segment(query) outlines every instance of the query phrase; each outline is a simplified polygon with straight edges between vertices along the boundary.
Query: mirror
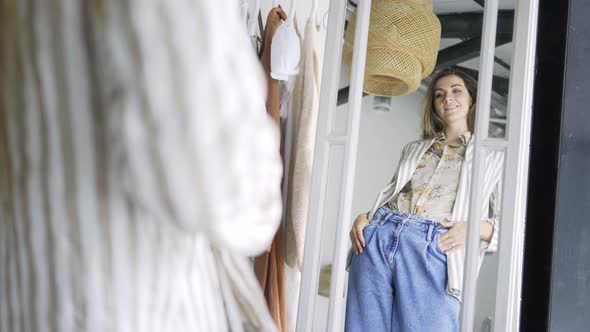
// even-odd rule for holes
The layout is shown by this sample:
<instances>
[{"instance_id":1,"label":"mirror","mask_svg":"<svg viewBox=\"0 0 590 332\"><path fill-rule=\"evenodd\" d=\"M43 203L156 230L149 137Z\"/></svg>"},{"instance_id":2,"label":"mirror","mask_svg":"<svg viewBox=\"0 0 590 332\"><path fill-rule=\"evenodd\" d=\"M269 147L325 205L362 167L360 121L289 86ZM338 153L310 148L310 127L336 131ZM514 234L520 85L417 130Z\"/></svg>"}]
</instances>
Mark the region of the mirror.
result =
<instances>
[{"instance_id":1,"label":"mirror","mask_svg":"<svg viewBox=\"0 0 590 332\"><path fill-rule=\"evenodd\" d=\"M330 53L336 53L340 61L335 94L322 94L335 100L326 111L326 158L319 162L323 168L322 197L317 205L317 215L310 211L310 217L318 216L319 226L312 229L317 244L311 254L306 241L306 268L314 270L309 278L313 304L300 302L300 309L313 308L305 318L313 322L301 327L302 317L298 321L298 330L305 331L345 330L356 331L385 328L392 323L372 314L383 309L373 302L358 299L377 293L387 294L392 302L384 307L392 307L395 301L410 301L395 299L396 295L411 299L415 316L416 298L426 279L432 281L434 277L396 271L396 261L410 258L411 254L402 254L411 245L401 236L404 228L411 230L409 214L419 217L420 221L414 223L428 243L421 250L432 255L429 259L445 261L443 273L435 276L442 303L431 297L424 299L425 308L434 304L434 312L440 312L441 307L449 307L440 322L452 330L458 330L461 305L458 300L464 275L449 273L448 260L454 269L464 264L460 248L438 255L446 249L439 241L455 224L440 229L441 222L460 216L467 221L466 211L457 211L457 204L470 205L470 200L464 196L458 199L456 195L469 195L469 190L461 191L463 175L472 172L471 166L463 168L473 136L457 137L451 142L437 136L430 139L442 144L432 144L422 149L408 149L402 159L402 151L409 141L424 140L421 110L426 96L436 96L427 88L431 83L436 87L445 77L434 80L436 73L445 68L451 68L477 80L479 75L484 16L484 0L432 1L432 9L441 24L440 40L433 74L424 78L414 92L399 96L384 96L363 92L357 129L354 125L352 76L349 40L345 34L354 22L358 1L348 0L343 10L331 12L344 16L335 20L345 25L333 27L344 38L340 50L326 48L326 62ZM506 182L504 170L508 143L509 98L516 0L499 0L496 30L493 57L489 112L482 137L493 146L481 147L482 173L482 208L480 225L481 245L473 319L470 325L473 331L492 331L497 297L498 261L497 244L501 242L497 226L500 221L503 192ZM351 280L360 278L352 274L366 274L372 267L358 262L364 253L352 255L351 272L342 277L337 266L342 248L350 246L350 240L338 236L343 227L350 230L356 217L371 210L369 227L362 229L367 251L371 249L371 241L381 241L374 246L389 249L380 253L390 261L383 263L390 285L351 284ZM420 329L421 324L438 323L430 314L414 321L398 318L401 330ZM348 206L341 206L346 199L346 160L354 159L352 197ZM375 206L375 201L395 174L403 181L388 199ZM373 0L370 24L392 2ZM347 149L348 139L353 140L358 129L358 141L356 149ZM363 288L356 295L355 303L350 304L351 287ZM390 218L401 225L380 231ZM377 51L368 47L365 69L372 65L369 53ZM345 292L334 294L343 277ZM375 37L375 26L369 25L369 41ZM370 325L355 324L364 317L371 321ZM462 90L470 95L464 79L459 80L464 83ZM408 287L415 292L401 291L398 287ZM427 5L430 1L405 1ZM402 171L395 172L401 158ZM387 239L386 232L399 235ZM453 236L444 240L452 246ZM428 270L433 266L424 263L423 269ZM411 263L398 263L398 269ZM311 256L318 256L317 262L310 260ZM407 213L396 217L395 211ZM349 210L350 219L343 218ZM365 91L368 76L365 71ZM346 154L354 150L353 158ZM321 89L329 89L325 82ZM447 82L447 87L455 86Z\"/></svg>"}]
</instances>

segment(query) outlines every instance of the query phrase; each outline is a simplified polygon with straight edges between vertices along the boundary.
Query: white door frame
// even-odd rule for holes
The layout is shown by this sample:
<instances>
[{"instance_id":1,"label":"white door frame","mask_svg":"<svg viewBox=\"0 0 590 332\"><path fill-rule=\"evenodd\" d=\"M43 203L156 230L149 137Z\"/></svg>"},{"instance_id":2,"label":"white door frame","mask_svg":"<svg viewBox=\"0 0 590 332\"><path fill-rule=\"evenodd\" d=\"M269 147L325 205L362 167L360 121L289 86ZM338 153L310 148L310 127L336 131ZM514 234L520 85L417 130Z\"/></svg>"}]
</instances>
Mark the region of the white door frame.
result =
<instances>
[{"instance_id":1,"label":"white door frame","mask_svg":"<svg viewBox=\"0 0 590 332\"><path fill-rule=\"evenodd\" d=\"M508 103L508 127L506 132L509 144L507 149L505 175L507 179L515 179L512 188L504 189L501 220L510 220L515 222L505 223L500 229L500 238L497 287L495 308L494 331L510 332L519 330L523 254L528 180L530 139L533 97L534 75L538 17L538 0L518 0L515 9L515 27L513 37L513 56L510 80L510 93Z\"/></svg>"}]
</instances>

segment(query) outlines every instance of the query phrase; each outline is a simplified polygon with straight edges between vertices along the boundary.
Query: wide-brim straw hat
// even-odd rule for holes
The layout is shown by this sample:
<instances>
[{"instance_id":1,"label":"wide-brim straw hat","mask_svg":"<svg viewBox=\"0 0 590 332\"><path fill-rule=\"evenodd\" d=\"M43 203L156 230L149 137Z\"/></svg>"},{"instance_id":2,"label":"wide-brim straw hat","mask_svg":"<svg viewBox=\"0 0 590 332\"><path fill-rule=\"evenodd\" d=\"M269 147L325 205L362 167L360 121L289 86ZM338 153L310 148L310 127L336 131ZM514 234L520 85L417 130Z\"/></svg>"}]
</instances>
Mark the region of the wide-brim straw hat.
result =
<instances>
[{"instance_id":1,"label":"wide-brim straw hat","mask_svg":"<svg viewBox=\"0 0 590 332\"><path fill-rule=\"evenodd\" d=\"M380 96L399 96L409 94L417 90L422 79L428 76L434 69L440 44L441 27L440 22L432 10L432 0L374 0L371 9L365 72L364 91L369 94ZM352 54L356 22L356 9L351 16L345 36L343 51L343 59L350 69L352 61Z\"/></svg>"}]
</instances>

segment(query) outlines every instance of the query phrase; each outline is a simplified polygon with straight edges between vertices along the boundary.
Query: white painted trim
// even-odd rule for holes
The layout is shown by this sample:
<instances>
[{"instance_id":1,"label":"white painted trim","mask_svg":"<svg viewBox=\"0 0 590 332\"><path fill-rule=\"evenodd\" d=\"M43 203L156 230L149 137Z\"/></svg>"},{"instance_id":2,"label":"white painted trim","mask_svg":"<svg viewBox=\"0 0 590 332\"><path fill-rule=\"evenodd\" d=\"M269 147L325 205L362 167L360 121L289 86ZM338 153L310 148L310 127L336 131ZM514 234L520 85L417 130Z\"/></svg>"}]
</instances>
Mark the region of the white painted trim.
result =
<instances>
[{"instance_id":1,"label":"white painted trim","mask_svg":"<svg viewBox=\"0 0 590 332\"><path fill-rule=\"evenodd\" d=\"M339 135L329 135L326 139L329 143L334 144L345 144L348 138L347 136Z\"/></svg>"},{"instance_id":2,"label":"white painted trim","mask_svg":"<svg viewBox=\"0 0 590 332\"><path fill-rule=\"evenodd\" d=\"M488 135L489 115L490 111L495 48L495 43L498 7L498 0L486 0L485 4L480 61L480 69L478 87L478 98L476 107L476 117L473 172L471 188L481 188L483 183L483 170L487 148L482 144ZM479 234L479 222L468 222L466 249L466 256L461 314L461 332L474 332L475 301L477 282L479 247L480 243ZM481 190L470 190L470 204L469 217L470 221L478 220L481 210L482 194Z\"/></svg>"},{"instance_id":3,"label":"white painted trim","mask_svg":"<svg viewBox=\"0 0 590 332\"><path fill-rule=\"evenodd\" d=\"M358 3L356 15L356 24L351 71L351 81L350 86L348 124L347 128L349 140L346 147L343 183L340 200L340 213L338 222L331 280L330 299L328 318L328 331L341 331L344 320L344 294L346 275L345 268L348 245L348 235L352 218L351 213L354 187L358 141L362 105L364 78L371 6L371 0L365 0Z\"/></svg>"},{"instance_id":4,"label":"white painted trim","mask_svg":"<svg viewBox=\"0 0 590 332\"><path fill-rule=\"evenodd\" d=\"M504 193L503 197L501 218L503 225L500 229L500 239L495 314L493 326L495 331L510 332L519 330L520 305L523 249L528 178L530 133L531 125L536 41L538 10L538 0L519 0L515 12L515 22L513 62L510 80L510 88L507 136L509 142L514 143L509 145L506 161L505 177L511 179L512 187Z\"/></svg>"},{"instance_id":5,"label":"white painted trim","mask_svg":"<svg viewBox=\"0 0 590 332\"><path fill-rule=\"evenodd\" d=\"M489 121L492 122L500 124L506 124L507 122L507 120L502 118L490 118Z\"/></svg>"},{"instance_id":6,"label":"white painted trim","mask_svg":"<svg viewBox=\"0 0 590 332\"><path fill-rule=\"evenodd\" d=\"M305 247L298 309L297 326L297 332L312 331L313 327L314 310L317 293L320 265L321 244L323 220L323 214L325 203L325 190L327 182L330 143L326 138L330 132L332 125L333 114L336 110L336 103L341 60L346 5L346 1L331 1L329 9L329 21L325 46L326 51L324 56L317 131L312 174L312 179L308 217L309 222L306 229Z\"/></svg>"},{"instance_id":7,"label":"white painted trim","mask_svg":"<svg viewBox=\"0 0 590 332\"><path fill-rule=\"evenodd\" d=\"M507 148L508 146L508 142L503 138L487 138L480 140L480 146L485 146L488 150L492 151L497 150L503 150Z\"/></svg>"}]
</instances>

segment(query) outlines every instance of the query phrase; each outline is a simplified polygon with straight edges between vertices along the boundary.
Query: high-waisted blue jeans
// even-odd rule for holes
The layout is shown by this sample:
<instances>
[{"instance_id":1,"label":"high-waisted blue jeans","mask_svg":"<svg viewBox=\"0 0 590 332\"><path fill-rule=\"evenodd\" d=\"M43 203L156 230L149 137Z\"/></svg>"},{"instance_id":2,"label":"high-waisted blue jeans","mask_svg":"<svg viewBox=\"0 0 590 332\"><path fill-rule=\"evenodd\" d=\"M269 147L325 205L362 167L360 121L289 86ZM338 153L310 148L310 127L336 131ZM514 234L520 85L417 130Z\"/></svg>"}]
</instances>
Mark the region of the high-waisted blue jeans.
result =
<instances>
[{"instance_id":1,"label":"high-waisted blue jeans","mask_svg":"<svg viewBox=\"0 0 590 332\"><path fill-rule=\"evenodd\" d=\"M429 331L444 332L458 331L460 304L458 300L446 292L447 274L446 255L441 250L438 244L439 236L448 229L435 222L412 215L395 211L382 206L375 214L370 223L363 231L366 245L363 253L352 257L349 273L345 328L349 332L376 332L380 331L419 332Z\"/></svg>"}]
</instances>

